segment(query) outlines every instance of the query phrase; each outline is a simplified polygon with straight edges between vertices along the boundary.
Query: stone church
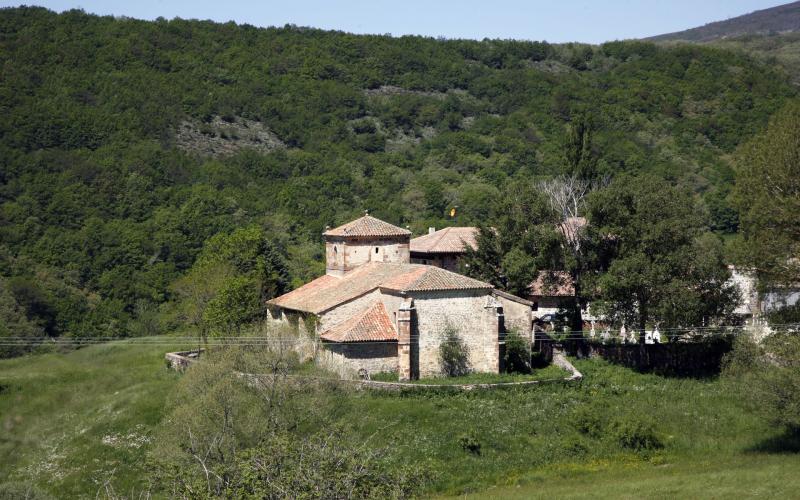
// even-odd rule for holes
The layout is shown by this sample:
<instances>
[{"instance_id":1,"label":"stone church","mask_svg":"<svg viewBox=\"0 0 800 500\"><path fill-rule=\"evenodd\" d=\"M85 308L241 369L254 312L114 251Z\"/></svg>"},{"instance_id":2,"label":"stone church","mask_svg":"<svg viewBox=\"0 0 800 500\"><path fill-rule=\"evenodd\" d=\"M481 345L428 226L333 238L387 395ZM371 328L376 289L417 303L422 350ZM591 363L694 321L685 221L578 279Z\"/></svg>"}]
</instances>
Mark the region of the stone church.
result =
<instances>
[{"instance_id":1,"label":"stone church","mask_svg":"<svg viewBox=\"0 0 800 500\"><path fill-rule=\"evenodd\" d=\"M326 252L326 274L297 289L267 302L269 320L294 325L313 343L316 361L341 373L354 374L364 369L369 373L397 372L400 380L434 376L442 373L439 349L447 331L455 331L468 348L471 369L477 372L498 372L501 368L501 356L506 328L513 328L525 337L531 335L532 319L531 302L493 289L491 285L436 266L410 263L410 231L367 215L324 233Z\"/></svg>"}]
</instances>

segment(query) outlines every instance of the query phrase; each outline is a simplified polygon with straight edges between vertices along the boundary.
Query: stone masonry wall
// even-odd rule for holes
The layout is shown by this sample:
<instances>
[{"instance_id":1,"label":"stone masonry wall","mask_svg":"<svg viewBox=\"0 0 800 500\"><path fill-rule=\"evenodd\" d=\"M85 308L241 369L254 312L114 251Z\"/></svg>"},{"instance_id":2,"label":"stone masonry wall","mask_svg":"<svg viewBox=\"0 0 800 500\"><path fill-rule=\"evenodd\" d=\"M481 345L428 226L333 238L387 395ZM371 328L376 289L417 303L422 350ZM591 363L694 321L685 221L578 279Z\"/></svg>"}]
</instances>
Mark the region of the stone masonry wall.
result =
<instances>
[{"instance_id":1,"label":"stone masonry wall","mask_svg":"<svg viewBox=\"0 0 800 500\"><path fill-rule=\"evenodd\" d=\"M410 263L409 241L407 237L394 239L370 239L359 240L355 239L341 240L329 239L326 243L326 268L330 274L340 274L366 263L373 262L400 263Z\"/></svg>"},{"instance_id":2,"label":"stone masonry wall","mask_svg":"<svg viewBox=\"0 0 800 500\"><path fill-rule=\"evenodd\" d=\"M439 357L439 350L446 328L450 325L456 328L461 338L469 348L471 368L475 371L497 373L499 369L499 354L496 309L485 307L491 296L488 291L442 291L438 292L413 292L416 319L417 318L414 335L418 340L418 358L419 376L422 378L441 375L441 367Z\"/></svg>"},{"instance_id":3,"label":"stone masonry wall","mask_svg":"<svg viewBox=\"0 0 800 500\"><path fill-rule=\"evenodd\" d=\"M532 311L531 306L517 301L506 298L500 295L496 295L496 297L503 307L505 326L506 331L514 330L524 338L530 340L532 331Z\"/></svg>"},{"instance_id":4,"label":"stone masonry wall","mask_svg":"<svg viewBox=\"0 0 800 500\"><path fill-rule=\"evenodd\" d=\"M411 263L430 265L442 268L454 272L458 272L458 255L454 254L416 253L411 255Z\"/></svg>"},{"instance_id":5,"label":"stone masonry wall","mask_svg":"<svg viewBox=\"0 0 800 500\"><path fill-rule=\"evenodd\" d=\"M317 364L323 368L338 374L341 378L356 378L359 369L365 369L370 374L385 372L397 372L397 343L352 343L346 344L324 343L317 354Z\"/></svg>"}]
</instances>

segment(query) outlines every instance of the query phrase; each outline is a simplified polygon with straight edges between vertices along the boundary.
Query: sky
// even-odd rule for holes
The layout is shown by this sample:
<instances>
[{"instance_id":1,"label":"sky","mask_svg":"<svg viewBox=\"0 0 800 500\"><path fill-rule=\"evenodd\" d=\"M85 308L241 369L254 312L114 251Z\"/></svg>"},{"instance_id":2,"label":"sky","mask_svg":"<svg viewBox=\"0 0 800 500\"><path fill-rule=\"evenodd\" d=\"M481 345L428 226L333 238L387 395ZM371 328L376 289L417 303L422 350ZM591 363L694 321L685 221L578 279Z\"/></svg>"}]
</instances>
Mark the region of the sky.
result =
<instances>
[{"instance_id":1,"label":"sky","mask_svg":"<svg viewBox=\"0 0 800 500\"><path fill-rule=\"evenodd\" d=\"M412 34L438 37L479 39L490 38L541 40L557 43L573 41L599 43L610 40L646 37L690 28L782 4L788 0L488 0L484 1L468 0L249 0L44 0L10 1L0 0L0 6L39 5L57 11L79 8L91 13L148 19L163 18L208 19L220 22L234 21L263 27L290 24L359 33L403 35Z\"/></svg>"}]
</instances>

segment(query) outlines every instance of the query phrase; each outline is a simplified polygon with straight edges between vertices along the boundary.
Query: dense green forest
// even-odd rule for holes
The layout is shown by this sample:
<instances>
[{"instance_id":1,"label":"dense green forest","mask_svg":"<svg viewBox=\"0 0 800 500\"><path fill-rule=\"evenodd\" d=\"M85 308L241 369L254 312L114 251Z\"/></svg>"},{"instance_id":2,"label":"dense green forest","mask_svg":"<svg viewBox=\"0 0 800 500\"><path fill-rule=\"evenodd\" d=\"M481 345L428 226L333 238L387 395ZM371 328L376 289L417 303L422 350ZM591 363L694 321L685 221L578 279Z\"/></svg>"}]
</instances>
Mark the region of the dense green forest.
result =
<instances>
[{"instance_id":1,"label":"dense green forest","mask_svg":"<svg viewBox=\"0 0 800 500\"><path fill-rule=\"evenodd\" d=\"M735 175L728 159L737 147L763 129L771 115L798 93L783 70L742 53L704 46L665 47L641 41L611 42L598 46L502 40L443 40L419 37L366 36L296 27L270 28L177 19L152 22L88 15L79 10L57 14L41 8L0 9L0 107L0 335L70 335L119 336L152 334L192 315L174 304L208 280L225 278L225 292L209 310L226 311L223 301L236 301L254 287L265 297L301 284L322 271L321 231L370 210L373 215L419 232L431 225L476 225L494 220L508 187L566 173L577 130L581 152L598 178L644 174L660 178L695 198L705 228L721 233L736 233L739 217L729 198ZM241 317L257 315L258 304L249 304ZM457 206L454 220L446 214Z\"/></svg>"}]
</instances>

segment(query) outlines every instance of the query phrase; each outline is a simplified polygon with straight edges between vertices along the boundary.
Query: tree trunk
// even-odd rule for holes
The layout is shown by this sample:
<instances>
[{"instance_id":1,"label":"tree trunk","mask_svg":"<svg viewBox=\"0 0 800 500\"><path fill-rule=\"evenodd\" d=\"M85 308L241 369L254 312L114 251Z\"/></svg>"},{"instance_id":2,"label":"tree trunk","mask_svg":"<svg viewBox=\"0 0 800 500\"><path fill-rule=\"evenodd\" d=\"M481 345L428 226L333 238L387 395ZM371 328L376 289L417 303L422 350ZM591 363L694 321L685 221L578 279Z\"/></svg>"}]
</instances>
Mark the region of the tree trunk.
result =
<instances>
[{"instance_id":1,"label":"tree trunk","mask_svg":"<svg viewBox=\"0 0 800 500\"><path fill-rule=\"evenodd\" d=\"M584 353L588 352L587 348L586 341L583 337L583 323L581 307L581 302L580 275L579 271L575 271L571 274L574 288L573 304L571 318L571 327L572 335L575 335L575 340L576 350L579 356L582 357Z\"/></svg>"}]
</instances>

